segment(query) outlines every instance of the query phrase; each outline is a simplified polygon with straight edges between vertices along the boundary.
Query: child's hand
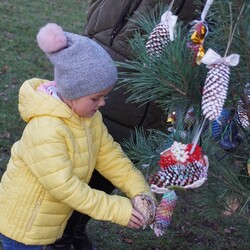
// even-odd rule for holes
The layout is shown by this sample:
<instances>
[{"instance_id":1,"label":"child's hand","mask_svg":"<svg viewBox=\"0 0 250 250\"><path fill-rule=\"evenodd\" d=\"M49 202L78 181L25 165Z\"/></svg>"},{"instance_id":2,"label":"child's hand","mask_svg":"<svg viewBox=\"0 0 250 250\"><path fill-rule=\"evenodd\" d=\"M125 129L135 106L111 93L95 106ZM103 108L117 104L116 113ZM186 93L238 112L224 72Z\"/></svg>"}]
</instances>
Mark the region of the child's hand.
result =
<instances>
[{"instance_id":1,"label":"child's hand","mask_svg":"<svg viewBox=\"0 0 250 250\"><path fill-rule=\"evenodd\" d=\"M143 217L138 211L133 208L131 217L129 222L127 226L130 228L136 228L138 229L145 224Z\"/></svg>"}]
</instances>

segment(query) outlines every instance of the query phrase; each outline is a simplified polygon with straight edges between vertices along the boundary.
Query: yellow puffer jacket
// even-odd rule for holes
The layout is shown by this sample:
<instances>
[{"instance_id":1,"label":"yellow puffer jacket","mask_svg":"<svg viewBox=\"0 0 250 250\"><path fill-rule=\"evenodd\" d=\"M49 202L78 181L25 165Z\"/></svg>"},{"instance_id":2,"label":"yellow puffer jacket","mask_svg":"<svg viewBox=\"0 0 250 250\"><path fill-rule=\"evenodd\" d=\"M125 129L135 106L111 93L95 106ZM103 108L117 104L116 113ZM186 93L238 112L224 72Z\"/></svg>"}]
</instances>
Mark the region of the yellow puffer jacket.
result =
<instances>
[{"instance_id":1,"label":"yellow puffer jacket","mask_svg":"<svg viewBox=\"0 0 250 250\"><path fill-rule=\"evenodd\" d=\"M150 190L143 176L132 164L122 151L119 144L115 143L102 122L102 115L98 112L90 119L80 118L63 102L51 96L36 90L37 86L46 81L39 79L32 79L25 82L20 89L19 98L19 110L24 121L28 123L20 140L13 145L11 152L11 157L6 170L2 178L0 186L0 233L10 238L28 245L44 245L52 243L57 239L61 237L68 219L72 213L73 209L86 214L98 220L110 221L122 225L127 225L131 215L132 208L129 198L113 195L108 195L104 192L92 189L88 185L94 168L131 198L140 193L146 193L150 194Z\"/></svg>"}]
</instances>

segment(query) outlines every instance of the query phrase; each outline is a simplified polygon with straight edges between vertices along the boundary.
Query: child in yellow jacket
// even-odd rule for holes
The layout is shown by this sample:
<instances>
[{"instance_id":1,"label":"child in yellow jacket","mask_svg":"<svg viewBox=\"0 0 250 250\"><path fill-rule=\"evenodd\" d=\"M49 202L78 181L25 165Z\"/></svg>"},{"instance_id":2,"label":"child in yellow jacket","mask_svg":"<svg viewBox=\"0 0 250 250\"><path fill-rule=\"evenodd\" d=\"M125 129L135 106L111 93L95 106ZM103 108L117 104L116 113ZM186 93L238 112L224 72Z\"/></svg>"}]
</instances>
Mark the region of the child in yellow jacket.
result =
<instances>
[{"instance_id":1,"label":"child in yellow jacket","mask_svg":"<svg viewBox=\"0 0 250 250\"><path fill-rule=\"evenodd\" d=\"M137 195L146 194L152 197L149 187L143 176L133 165L123 152L120 146L111 137L102 121L102 117L98 109L105 104L105 98L111 90L117 80L117 70L108 54L99 45L89 38L63 31L59 25L50 23L43 27L39 32L37 36L38 45L46 54L54 66L54 82L38 79L32 79L27 81L21 86L19 94L19 110L22 118L27 124L23 132L21 139L14 144L11 151L11 157L0 184L0 236L4 249L15 249L11 247L17 245L24 249L42 249L46 245L52 243L61 236L68 220L74 210L100 220L110 221L115 223L133 228L138 228L145 224L143 216L132 207L131 199ZM124 192L129 198L116 195L109 195L99 190L91 189L88 184L94 169Z\"/></svg>"}]
</instances>

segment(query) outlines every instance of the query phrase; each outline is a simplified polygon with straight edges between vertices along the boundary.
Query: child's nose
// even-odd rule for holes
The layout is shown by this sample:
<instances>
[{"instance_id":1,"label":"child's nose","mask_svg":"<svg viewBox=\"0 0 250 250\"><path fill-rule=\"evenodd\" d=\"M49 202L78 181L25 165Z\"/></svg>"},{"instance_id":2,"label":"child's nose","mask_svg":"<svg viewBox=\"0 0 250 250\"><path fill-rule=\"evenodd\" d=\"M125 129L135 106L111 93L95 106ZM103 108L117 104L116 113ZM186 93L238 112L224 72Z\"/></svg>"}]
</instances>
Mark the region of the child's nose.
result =
<instances>
[{"instance_id":1,"label":"child's nose","mask_svg":"<svg viewBox=\"0 0 250 250\"><path fill-rule=\"evenodd\" d=\"M107 103L106 102L104 98L101 98L99 103L99 107L103 106Z\"/></svg>"}]
</instances>

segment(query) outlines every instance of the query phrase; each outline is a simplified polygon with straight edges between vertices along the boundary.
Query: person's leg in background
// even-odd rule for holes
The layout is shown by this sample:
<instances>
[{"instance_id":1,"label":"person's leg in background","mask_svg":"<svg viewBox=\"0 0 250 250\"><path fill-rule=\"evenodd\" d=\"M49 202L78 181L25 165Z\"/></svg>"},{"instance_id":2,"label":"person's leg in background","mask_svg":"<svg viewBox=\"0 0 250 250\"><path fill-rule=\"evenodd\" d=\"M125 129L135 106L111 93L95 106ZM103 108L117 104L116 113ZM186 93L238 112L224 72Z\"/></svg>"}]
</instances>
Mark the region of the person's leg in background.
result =
<instances>
[{"instance_id":1,"label":"person's leg in background","mask_svg":"<svg viewBox=\"0 0 250 250\"><path fill-rule=\"evenodd\" d=\"M56 242L52 244L47 246L47 250L54 250L58 249L63 250L70 250L71 248L72 243L75 231L75 229L82 215L76 211L74 211L67 223L66 227L63 234L61 238L56 241Z\"/></svg>"}]
</instances>

